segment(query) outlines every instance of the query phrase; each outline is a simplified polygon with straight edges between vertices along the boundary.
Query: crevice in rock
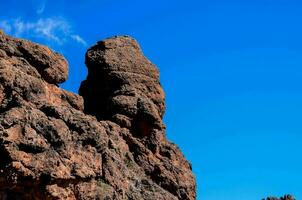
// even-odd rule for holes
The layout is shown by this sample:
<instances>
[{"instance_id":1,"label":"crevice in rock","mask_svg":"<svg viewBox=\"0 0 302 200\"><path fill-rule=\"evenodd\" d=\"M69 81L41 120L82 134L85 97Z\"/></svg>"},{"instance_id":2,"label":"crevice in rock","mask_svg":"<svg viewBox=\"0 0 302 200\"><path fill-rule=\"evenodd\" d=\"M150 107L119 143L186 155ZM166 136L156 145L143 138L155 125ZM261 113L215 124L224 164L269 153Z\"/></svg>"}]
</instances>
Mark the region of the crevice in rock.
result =
<instances>
[{"instance_id":1,"label":"crevice in rock","mask_svg":"<svg viewBox=\"0 0 302 200\"><path fill-rule=\"evenodd\" d=\"M26 152L27 153L34 153L32 154L42 153L45 149L41 147L35 146L28 144L20 143L18 146L19 150L22 151Z\"/></svg>"}]
</instances>

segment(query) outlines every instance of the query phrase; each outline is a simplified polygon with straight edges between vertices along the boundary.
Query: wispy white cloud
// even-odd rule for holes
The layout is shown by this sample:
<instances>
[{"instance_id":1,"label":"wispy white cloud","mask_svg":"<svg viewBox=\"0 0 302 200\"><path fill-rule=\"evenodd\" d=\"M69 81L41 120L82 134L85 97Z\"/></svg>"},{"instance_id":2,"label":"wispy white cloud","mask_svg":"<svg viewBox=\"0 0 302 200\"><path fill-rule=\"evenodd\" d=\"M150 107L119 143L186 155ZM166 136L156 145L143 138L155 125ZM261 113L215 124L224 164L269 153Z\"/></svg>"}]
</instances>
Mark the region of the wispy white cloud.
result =
<instances>
[{"instance_id":1,"label":"wispy white cloud","mask_svg":"<svg viewBox=\"0 0 302 200\"><path fill-rule=\"evenodd\" d=\"M46 8L48 1L49 0L28 0L26 1L30 4L32 5L30 5L32 9L36 12L37 15L42 15L44 12Z\"/></svg>"},{"instance_id":2,"label":"wispy white cloud","mask_svg":"<svg viewBox=\"0 0 302 200\"><path fill-rule=\"evenodd\" d=\"M37 8L36 13L39 15L43 14L46 7L47 1L45 0L41 2L41 3Z\"/></svg>"},{"instance_id":3,"label":"wispy white cloud","mask_svg":"<svg viewBox=\"0 0 302 200\"><path fill-rule=\"evenodd\" d=\"M18 37L31 37L44 39L44 40L56 42L57 44L61 45L71 40L75 41L84 46L87 45L86 41L79 35L75 33L69 23L65 20L61 18L41 18L36 21L25 21L21 19L6 20L0 21L0 26L6 33L14 35Z\"/></svg>"},{"instance_id":4,"label":"wispy white cloud","mask_svg":"<svg viewBox=\"0 0 302 200\"><path fill-rule=\"evenodd\" d=\"M77 35L71 35L71 38L77 42L83 45L83 46L87 46L87 43L81 36Z\"/></svg>"}]
</instances>

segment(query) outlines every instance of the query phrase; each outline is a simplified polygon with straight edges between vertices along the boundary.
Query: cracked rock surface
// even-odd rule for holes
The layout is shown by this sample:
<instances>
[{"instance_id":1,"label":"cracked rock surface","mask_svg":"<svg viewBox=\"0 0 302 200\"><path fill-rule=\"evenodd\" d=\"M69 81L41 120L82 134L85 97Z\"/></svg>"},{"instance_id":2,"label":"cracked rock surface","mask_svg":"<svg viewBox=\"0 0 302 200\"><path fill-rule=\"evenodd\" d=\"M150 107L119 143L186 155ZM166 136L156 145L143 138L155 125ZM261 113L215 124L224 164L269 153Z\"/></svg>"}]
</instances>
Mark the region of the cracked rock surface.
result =
<instances>
[{"instance_id":1,"label":"cracked rock surface","mask_svg":"<svg viewBox=\"0 0 302 200\"><path fill-rule=\"evenodd\" d=\"M124 36L112 38L99 42L88 50L86 54L86 63L88 70L88 75L86 80L82 82L78 95L59 88L58 84L64 82L68 75L68 65L64 57L54 52L47 47L24 40L10 37L0 31L0 199L7 200L38 200L42 199L53 200L68 199L92 200L96 199L103 200L192 200L196 198L195 193L196 186L190 163L184 157L178 147L167 140L165 134L165 127L162 120L165 109L165 96L159 81L159 71L143 54L138 44L134 39Z\"/></svg>"}]
</instances>

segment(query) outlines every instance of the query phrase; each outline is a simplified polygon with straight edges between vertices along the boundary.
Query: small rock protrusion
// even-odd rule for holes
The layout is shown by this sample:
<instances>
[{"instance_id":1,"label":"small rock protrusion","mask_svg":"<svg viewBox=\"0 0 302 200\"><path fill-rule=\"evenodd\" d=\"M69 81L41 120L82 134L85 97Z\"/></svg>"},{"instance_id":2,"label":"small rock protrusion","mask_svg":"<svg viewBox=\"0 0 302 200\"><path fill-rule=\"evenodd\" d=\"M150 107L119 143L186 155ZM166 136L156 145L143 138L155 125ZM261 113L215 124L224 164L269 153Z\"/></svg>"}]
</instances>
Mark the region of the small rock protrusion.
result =
<instances>
[{"instance_id":1,"label":"small rock protrusion","mask_svg":"<svg viewBox=\"0 0 302 200\"><path fill-rule=\"evenodd\" d=\"M261 199L264 200L296 200L292 195L286 194L288 195L284 195L284 196L279 198L275 197L268 197L265 199Z\"/></svg>"}]
</instances>

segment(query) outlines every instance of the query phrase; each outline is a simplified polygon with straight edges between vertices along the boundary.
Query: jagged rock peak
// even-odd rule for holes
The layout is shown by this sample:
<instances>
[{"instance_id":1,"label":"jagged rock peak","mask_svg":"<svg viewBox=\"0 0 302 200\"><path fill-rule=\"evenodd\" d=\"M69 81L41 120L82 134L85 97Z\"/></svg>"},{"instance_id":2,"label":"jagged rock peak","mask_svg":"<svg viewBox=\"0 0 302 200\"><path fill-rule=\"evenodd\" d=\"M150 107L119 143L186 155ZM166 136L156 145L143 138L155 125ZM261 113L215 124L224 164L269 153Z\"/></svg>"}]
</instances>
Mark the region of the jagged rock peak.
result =
<instances>
[{"instance_id":1,"label":"jagged rock peak","mask_svg":"<svg viewBox=\"0 0 302 200\"><path fill-rule=\"evenodd\" d=\"M164 94L158 80L158 69L143 56L137 43L129 37L117 37L100 42L88 50L86 56L86 61L89 72L87 80L83 82L80 91L84 98L84 104L82 96L68 92L58 87L58 83L67 79L67 63L63 57L44 46L27 41L10 37L0 32L0 199L7 200L67 200L144 200L194 200L196 196L195 192L196 186L190 163L186 160L176 145L169 142L166 138L162 118L164 111Z\"/></svg>"},{"instance_id":2,"label":"jagged rock peak","mask_svg":"<svg viewBox=\"0 0 302 200\"><path fill-rule=\"evenodd\" d=\"M111 120L124 127L130 128L141 136L149 135L153 129L163 129L162 119L165 109L165 96L159 81L159 72L156 66L151 63L143 54L137 42L132 38L128 36L120 36L107 39L99 42L88 50L86 54L86 64L88 68L88 74L87 79L82 84L79 92L83 97L85 101L85 111L96 116L100 119L106 119Z\"/></svg>"}]
</instances>

